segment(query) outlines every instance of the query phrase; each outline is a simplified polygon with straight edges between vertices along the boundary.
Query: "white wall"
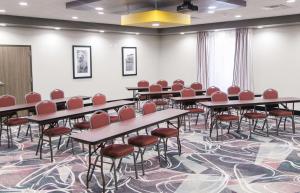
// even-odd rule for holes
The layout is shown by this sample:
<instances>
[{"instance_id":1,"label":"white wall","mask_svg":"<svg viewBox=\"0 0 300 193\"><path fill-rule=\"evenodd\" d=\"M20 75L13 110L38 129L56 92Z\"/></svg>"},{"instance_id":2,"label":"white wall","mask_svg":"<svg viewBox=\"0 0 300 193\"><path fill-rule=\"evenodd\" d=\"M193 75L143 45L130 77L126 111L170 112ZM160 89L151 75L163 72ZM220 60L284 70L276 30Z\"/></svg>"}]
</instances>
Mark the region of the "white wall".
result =
<instances>
[{"instance_id":1,"label":"white wall","mask_svg":"<svg viewBox=\"0 0 300 193\"><path fill-rule=\"evenodd\" d=\"M49 97L49 92L55 88L59 88L65 91L65 96L84 95L92 95L98 92L106 94L108 99L116 99L129 97L133 94L125 89L126 86L135 86L140 79L146 79L152 82L158 80L157 69L159 61L159 38L154 36L134 35L130 35L111 33L95 33L72 31L20 28L0 27L0 44L25 45L32 45L33 87L34 91L41 93L45 99ZM72 45L88 45L92 46L92 61L93 79L73 79L72 64ZM137 47L138 76L132 76L122 77L122 71L121 46L132 46Z\"/></svg>"}]
</instances>

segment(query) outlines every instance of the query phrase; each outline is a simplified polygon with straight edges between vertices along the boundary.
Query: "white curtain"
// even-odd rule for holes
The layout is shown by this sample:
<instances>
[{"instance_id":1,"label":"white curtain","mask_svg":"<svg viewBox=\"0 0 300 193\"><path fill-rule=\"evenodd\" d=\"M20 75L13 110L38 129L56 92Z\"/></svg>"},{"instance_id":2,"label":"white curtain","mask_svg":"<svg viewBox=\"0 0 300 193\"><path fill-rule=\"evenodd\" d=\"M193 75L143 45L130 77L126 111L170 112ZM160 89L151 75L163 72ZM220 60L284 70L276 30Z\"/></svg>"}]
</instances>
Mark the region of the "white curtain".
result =
<instances>
[{"instance_id":1,"label":"white curtain","mask_svg":"<svg viewBox=\"0 0 300 193\"><path fill-rule=\"evenodd\" d=\"M209 86L217 86L223 91L227 92L227 88L232 85L233 79L234 60L235 52L235 30L227 30L225 31L210 32L209 36L209 49L208 53L209 57L208 63L209 68L208 73Z\"/></svg>"},{"instance_id":2,"label":"white curtain","mask_svg":"<svg viewBox=\"0 0 300 193\"><path fill-rule=\"evenodd\" d=\"M209 32L199 32L197 35L197 50L198 48L197 55L197 61L198 63L197 68L198 66L197 72L197 76L198 82L200 82L203 86L204 88L208 88L208 72L209 62L208 64L209 58L209 53L208 55L209 47Z\"/></svg>"}]
</instances>

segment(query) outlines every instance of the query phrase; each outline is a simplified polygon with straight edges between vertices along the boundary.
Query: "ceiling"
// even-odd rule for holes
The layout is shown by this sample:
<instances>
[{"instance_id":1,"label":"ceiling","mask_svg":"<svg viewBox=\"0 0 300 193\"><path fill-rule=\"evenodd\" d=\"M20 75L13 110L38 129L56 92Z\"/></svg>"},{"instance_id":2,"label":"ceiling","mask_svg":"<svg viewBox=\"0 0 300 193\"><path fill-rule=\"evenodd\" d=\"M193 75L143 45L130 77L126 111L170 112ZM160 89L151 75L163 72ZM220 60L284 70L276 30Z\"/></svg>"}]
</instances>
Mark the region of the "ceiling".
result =
<instances>
[{"instance_id":1,"label":"ceiling","mask_svg":"<svg viewBox=\"0 0 300 193\"><path fill-rule=\"evenodd\" d=\"M120 24L120 16L121 12L116 11L118 7L115 6L115 11L111 8L105 9L105 4L101 3L101 1L97 2L91 4L92 9L86 10L66 9L66 3L72 0L0 0L0 10L4 8L5 12L0 14L22 16L55 19L79 21L112 24ZM247 0L247 7L223 7L221 6L215 10L215 13L211 14L207 13L207 7L199 7L199 12L188 13L192 15L192 24L202 24L249 19L296 14L300 14L300 0L297 0L293 3L287 3L286 0ZM94 8L100 6L104 6L103 14L99 14ZM113 0L118 2L121 8L124 4L125 0ZM29 6L20 6L19 1L26 1ZM264 8L267 6L276 6L273 9L269 8ZM216 0L200 0L203 1L207 1L212 2ZM72 19L75 15L79 19ZM241 14L240 18L234 17Z\"/></svg>"}]
</instances>

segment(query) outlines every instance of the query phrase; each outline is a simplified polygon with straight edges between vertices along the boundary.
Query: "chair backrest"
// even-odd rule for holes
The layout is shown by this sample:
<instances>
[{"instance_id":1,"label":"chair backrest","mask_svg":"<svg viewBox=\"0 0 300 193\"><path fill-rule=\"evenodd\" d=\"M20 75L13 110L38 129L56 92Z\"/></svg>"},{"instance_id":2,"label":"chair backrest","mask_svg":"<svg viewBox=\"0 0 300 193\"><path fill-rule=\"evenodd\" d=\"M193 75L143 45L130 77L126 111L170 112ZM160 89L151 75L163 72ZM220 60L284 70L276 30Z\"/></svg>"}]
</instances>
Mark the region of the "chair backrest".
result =
<instances>
[{"instance_id":1,"label":"chair backrest","mask_svg":"<svg viewBox=\"0 0 300 193\"><path fill-rule=\"evenodd\" d=\"M213 93L211 97L211 101L216 102L221 102L228 101L228 97L227 94L221 91L217 91Z\"/></svg>"},{"instance_id":2,"label":"chair backrest","mask_svg":"<svg viewBox=\"0 0 300 193\"><path fill-rule=\"evenodd\" d=\"M181 92L181 97L191 97L196 96L196 93L194 89L190 88L184 88Z\"/></svg>"},{"instance_id":3,"label":"chair backrest","mask_svg":"<svg viewBox=\"0 0 300 193\"><path fill-rule=\"evenodd\" d=\"M26 103L36 103L41 101L42 99L41 100L41 95L38 93L34 92L30 92L25 95L25 99Z\"/></svg>"},{"instance_id":4,"label":"chair backrest","mask_svg":"<svg viewBox=\"0 0 300 193\"><path fill-rule=\"evenodd\" d=\"M0 97L0 107L5 107L12 106L16 105L16 98L14 96L10 95L3 95L1 96Z\"/></svg>"},{"instance_id":5,"label":"chair backrest","mask_svg":"<svg viewBox=\"0 0 300 193\"><path fill-rule=\"evenodd\" d=\"M92 101L92 102L94 106L101 105L105 104L106 102L106 96L100 93L97 93L97 94L93 96Z\"/></svg>"},{"instance_id":6,"label":"chair backrest","mask_svg":"<svg viewBox=\"0 0 300 193\"><path fill-rule=\"evenodd\" d=\"M48 100L43 100L45 101L42 101L36 104L36 107L35 107L37 115L40 115L53 113L57 111L56 103L53 102Z\"/></svg>"},{"instance_id":7,"label":"chair backrest","mask_svg":"<svg viewBox=\"0 0 300 193\"><path fill-rule=\"evenodd\" d=\"M277 91L274 89L268 89L264 91L263 94L263 98L266 99L277 99L278 97L278 91Z\"/></svg>"},{"instance_id":8,"label":"chair backrest","mask_svg":"<svg viewBox=\"0 0 300 193\"><path fill-rule=\"evenodd\" d=\"M174 83L171 88L173 92L174 91L180 91L184 88L183 84L178 83Z\"/></svg>"},{"instance_id":9,"label":"chair backrest","mask_svg":"<svg viewBox=\"0 0 300 193\"><path fill-rule=\"evenodd\" d=\"M202 90L202 84L198 82L195 82L191 84L191 88L195 90Z\"/></svg>"},{"instance_id":10,"label":"chair backrest","mask_svg":"<svg viewBox=\"0 0 300 193\"><path fill-rule=\"evenodd\" d=\"M149 82L145 80L142 80L138 82L137 85L139 87L149 87L150 83L149 85Z\"/></svg>"},{"instance_id":11,"label":"chair backrest","mask_svg":"<svg viewBox=\"0 0 300 193\"><path fill-rule=\"evenodd\" d=\"M157 84L161 85L163 88L166 87L168 87L168 82L165 80L160 80L156 82L158 83Z\"/></svg>"},{"instance_id":12,"label":"chair backrest","mask_svg":"<svg viewBox=\"0 0 300 193\"><path fill-rule=\"evenodd\" d=\"M143 107L143 115L151 114L152 113L156 112L156 104L153 102L148 102L144 104Z\"/></svg>"},{"instance_id":13,"label":"chair backrest","mask_svg":"<svg viewBox=\"0 0 300 193\"><path fill-rule=\"evenodd\" d=\"M153 84L149 86L149 92L158 92L162 91L162 86L158 84Z\"/></svg>"},{"instance_id":14,"label":"chair backrest","mask_svg":"<svg viewBox=\"0 0 300 193\"><path fill-rule=\"evenodd\" d=\"M241 88L235 85L233 85L231 86L227 89L228 94L231 95L239 94L241 90L239 89Z\"/></svg>"},{"instance_id":15,"label":"chair backrest","mask_svg":"<svg viewBox=\"0 0 300 193\"><path fill-rule=\"evenodd\" d=\"M60 99L66 97L64 95L64 91L63 91L59 89L57 89L53 90L50 94L50 98L53 100L54 99Z\"/></svg>"},{"instance_id":16,"label":"chair backrest","mask_svg":"<svg viewBox=\"0 0 300 193\"><path fill-rule=\"evenodd\" d=\"M184 85L184 81L180 79L176 79L178 80L173 81L173 84L178 83Z\"/></svg>"},{"instance_id":17,"label":"chair backrest","mask_svg":"<svg viewBox=\"0 0 300 193\"><path fill-rule=\"evenodd\" d=\"M208 96L212 96L213 93L221 90L217 87L213 86L212 86L208 88L206 92L207 97Z\"/></svg>"},{"instance_id":18,"label":"chair backrest","mask_svg":"<svg viewBox=\"0 0 300 193\"><path fill-rule=\"evenodd\" d=\"M248 90L246 90L239 93L239 100L252 100L256 97L255 96L253 92Z\"/></svg>"},{"instance_id":19,"label":"chair backrest","mask_svg":"<svg viewBox=\"0 0 300 193\"><path fill-rule=\"evenodd\" d=\"M134 118L136 117L135 112L136 111L132 108L127 106L123 106L120 110L119 108L118 114L120 122L121 121L123 121Z\"/></svg>"},{"instance_id":20,"label":"chair backrest","mask_svg":"<svg viewBox=\"0 0 300 193\"><path fill-rule=\"evenodd\" d=\"M82 108L84 107L83 100L81 97L73 97L69 99L68 99L66 103L68 111L69 110L75 109Z\"/></svg>"},{"instance_id":21,"label":"chair backrest","mask_svg":"<svg viewBox=\"0 0 300 193\"><path fill-rule=\"evenodd\" d=\"M110 117L108 113L103 111L98 111L94 113L93 114L90 119L90 127L91 129L95 129L100 128L106 126L110 124Z\"/></svg>"}]
</instances>

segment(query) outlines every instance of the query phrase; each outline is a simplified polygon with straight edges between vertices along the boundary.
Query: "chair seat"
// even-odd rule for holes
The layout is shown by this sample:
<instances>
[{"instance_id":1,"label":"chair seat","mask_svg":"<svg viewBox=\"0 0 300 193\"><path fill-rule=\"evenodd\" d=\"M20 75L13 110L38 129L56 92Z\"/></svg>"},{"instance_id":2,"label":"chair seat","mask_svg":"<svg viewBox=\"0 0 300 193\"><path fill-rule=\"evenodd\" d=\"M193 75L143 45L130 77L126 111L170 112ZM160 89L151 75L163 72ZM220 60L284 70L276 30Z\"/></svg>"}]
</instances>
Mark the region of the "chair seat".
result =
<instances>
[{"instance_id":1,"label":"chair seat","mask_svg":"<svg viewBox=\"0 0 300 193\"><path fill-rule=\"evenodd\" d=\"M155 144L158 142L158 138L156 136L146 135L137 135L139 136L135 136L128 139L128 144L139 147L143 147Z\"/></svg>"},{"instance_id":2,"label":"chair seat","mask_svg":"<svg viewBox=\"0 0 300 193\"><path fill-rule=\"evenodd\" d=\"M191 113L204 113L205 112L204 109L200 108L187 108L189 109L185 109L187 110Z\"/></svg>"},{"instance_id":3,"label":"chair seat","mask_svg":"<svg viewBox=\"0 0 300 193\"><path fill-rule=\"evenodd\" d=\"M218 120L226 122L237 121L239 120L239 117L235 115L231 115L226 114L222 115L217 115L216 118Z\"/></svg>"},{"instance_id":4,"label":"chair seat","mask_svg":"<svg viewBox=\"0 0 300 193\"><path fill-rule=\"evenodd\" d=\"M163 100L157 100L153 102L157 105L166 105L169 103L167 101Z\"/></svg>"},{"instance_id":5,"label":"chair seat","mask_svg":"<svg viewBox=\"0 0 300 193\"><path fill-rule=\"evenodd\" d=\"M249 119L263 119L267 118L267 115L264 113L253 112L249 113L245 113L244 116Z\"/></svg>"},{"instance_id":6,"label":"chair seat","mask_svg":"<svg viewBox=\"0 0 300 193\"><path fill-rule=\"evenodd\" d=\"M101 151L103 155L104 156L112 158L118 158L126 156L134 152L134 147L130 145L124 144L113 144L108 146L107 146L102 149Z\"/></svg>"},{"instance_id":7,"label":"chair seat","mask_svg":"<svg viewBox=\"0 0 300 193\"><path fill-rule=\"evenodd\" d=\"M150 133L153 135L159 137L167 138L172 137L177 137L178 135L178 130L174 128L158 128L154 130Z\"/></svg>"},{"instance_id":8,"label":"chair seat","mask_svg":"<svg viewBox=\"0 0 300 193\"><path fill-rule=\"evenodd\" d=\"M4 123L9 126L14 126L23 125L28 123L28 119L24 118L11 118L9 119Z\"/></svg>"},{"instance_id":9,"label":"chair seat","mask_svg":"<svg viewBox=\"0 0 300 193\"><path fill-rule=\"evenodd\" d=\"M71 133L71 129L66 127L53 127L55 128L50 128L44 131L44 135L51 137L59 136L64 135Z\"/></svg>"},{"instance_id":10,"label":"chair seat","mask_svg":"<svg viewBox=\"0 0 300 193\"><path fill-rule=\"evenodd\" d=\"M110 117L110 121L111 123L116 122L120 121L119 120L119 117L116 115L111 115Z\"/></svg>"},{"instance_id":11,"label":"chair seat","mask_svg":"<svg viewBox=\"0 0 300 193\"><path fill-rule=\"evenodd\" d=\"M284 117L291 116L294 114L290 111L284 110L273 110L268 113L273 116Z\"/></svg>"},{"instance_id":12,"label":"chair seat","mask_svg":"<svg viewBox=\"0 0 300 193\"><path fill-rule=\"evenodd\" d=\"M81 121L83 122L79 122L74 124L74 128L81 129L89 129L90 127L90 122L88 121Z\"/></svg>"}]
</instances>

